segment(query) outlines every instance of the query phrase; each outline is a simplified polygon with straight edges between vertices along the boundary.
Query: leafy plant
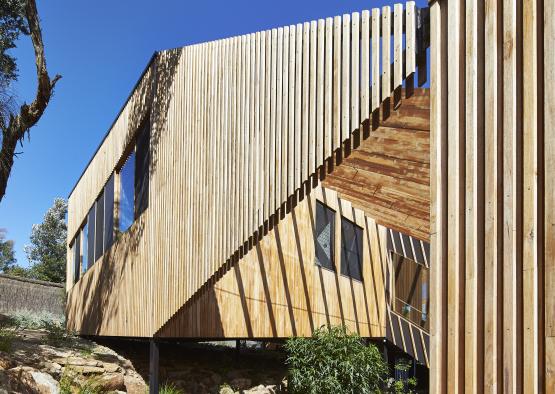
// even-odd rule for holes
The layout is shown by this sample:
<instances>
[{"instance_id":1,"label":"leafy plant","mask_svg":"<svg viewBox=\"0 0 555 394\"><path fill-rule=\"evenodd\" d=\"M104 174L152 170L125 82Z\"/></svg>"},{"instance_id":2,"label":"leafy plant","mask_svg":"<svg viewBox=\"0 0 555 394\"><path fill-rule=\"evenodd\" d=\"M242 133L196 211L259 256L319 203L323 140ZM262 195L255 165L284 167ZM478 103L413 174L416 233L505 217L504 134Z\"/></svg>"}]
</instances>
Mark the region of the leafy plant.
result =
<instances>
[{"instance_id":1,"label":"leafy plant","mask_svg":"<svg viewBox=\"0 0 555 394\"><path fill-rule=\"evenodd\" d=\"M183 391L179 389L172 384L170 383L166 383L159 388L159 393L162 394L181 394L184 392Z\"/></svg>"},{"instance_id":2,"label":"leafy plant","mask_svg":"<svg viewBox=\"0 0 555 394\"><path fill-rule=\"evenodd\" d=\"M7 352L7 353L11 352L12 348L13 341L15 338L15 334L13 330L6 328L0 328L0 351Z\"/></svg>"},{"instance_id":3,"label":"leafy plant","mask_svg":"<svg viewBox=\"0 0 555 394\"><path fill-rule=\"evenodd\" d=\"M49 324L53 324L64 325L64 318L56 316L54 314L47 312L35 312L23 309L10 314L10 324L19 329L38 329L45 328L45 321Z\"/></svg>"},{"instance_id":4,"label":"leafy plant","mask_svg":"<svg viewBox=\"0 0 555 394\"><path fill-rule=\"evenodd\" d=\"M43 328L47 331L47 341L53 344L58 345L64 342L69 337L64 326L58 323L48 320L44 320L42 323Z\"/></svg>"},{"instance_id":5,"label":"leafy plant","mask_svg":"<svg viewBox=\"0 0 555 394\"><path fill-rule=\"evenodd\" d=\"M414 377L408 377L408 372L411 367L411 362L405 359L400 359L395 365L395 370L399 372L402 377L399 379L390 378L388 381L388 385L389 391L398 394L410 393L409 394L415 393L414 389L416 388L417 384L417 379Z\"/></svg>"},{"instance_id":6,"label":"leafy plant","mask_svg":"<svg viewBox=\"0 0 555 394\"><path fill-rule=\"evenodd\" d=\"M372 393L379 390L388 372L388 368L379 351L374 345L365 346L358 334L348 332L344 327L322 327L313 333L312 338L291 338L286 342L287 360L289 371L288 388L293 393L313 394L326 393Z\"/></svg>"},{"instance_id":7,"label":"leafy plant","mask_svg":"<svg viewBox=\"0 0 555 394\"><path fill-rule=\"evenodd\" d=\"M60 394L71 394L75 393L80 394L99 394L103 392L101 388L98 384L97 379L90 379L84 380L83 375L66 366L59 382L60 388ZM84 383L80 383L81 380Z\"/></svg>"}]
</instances>

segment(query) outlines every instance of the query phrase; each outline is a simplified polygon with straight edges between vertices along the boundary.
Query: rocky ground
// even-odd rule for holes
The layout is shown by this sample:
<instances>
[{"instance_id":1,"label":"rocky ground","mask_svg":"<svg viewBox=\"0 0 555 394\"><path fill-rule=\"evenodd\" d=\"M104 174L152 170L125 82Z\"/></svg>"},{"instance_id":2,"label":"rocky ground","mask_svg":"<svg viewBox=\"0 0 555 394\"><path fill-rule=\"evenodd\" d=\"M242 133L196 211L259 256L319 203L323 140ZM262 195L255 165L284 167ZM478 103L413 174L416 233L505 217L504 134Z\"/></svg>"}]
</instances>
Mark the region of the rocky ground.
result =
<instances>
[{"instance_id":1,"label":"rocky ground","mask_svg":"<svg viewBox=\"0 0 555 394\"><path fill-rule=\"evenodd\" d=\"M131 362L119 355L111 349L77 337L70 337L54 342L48 339L48 333L43 330L23 330L15 332L8 351L0 351L0 394L9 393L51 393L92 392L111 392L146 393L147 386L142 378L135 370Z\"/></svg>"},{"instance_id":2,"label":"rocky ground","mask_svg":"<svg viewBox=\"0 0 555 394\"><path fill-rule=\"evenodd\" d=\"M260 394L284 393L286 386L286 371L283 353L277 350L256 349L243 346L239 352L233 347L219 345L215 343L204 343L200 344L171 342L160 344L160 382L175 387L185 393ZM143 376L148 376L148 344L144 342L106 340L102 343L124 356L132 359L137 371Z\"/></svg>"},{"instance_id":3,"label":"rocky ground","mask_svg":"<svg viewBox=\"0 0 555 394\"><path fill-rule=\"evenodd\" d=\"M139 393L143 394L149 390L145 382L148 378L148 342L121 340L105 340L102 344L76 337L66 337L53 341L46 330L20 330L10 338L9 349L0 352L0 394L11 393ZM175 389L167 392L196 394L209 393L234 394L239 393L264 394L284 392L286 383L284 379L285 371L282 354L274 351L242 349L240 353L232 348L210 344L164 343L160 347L160 381L163 387Z\"/></svg>"}]
</instances>

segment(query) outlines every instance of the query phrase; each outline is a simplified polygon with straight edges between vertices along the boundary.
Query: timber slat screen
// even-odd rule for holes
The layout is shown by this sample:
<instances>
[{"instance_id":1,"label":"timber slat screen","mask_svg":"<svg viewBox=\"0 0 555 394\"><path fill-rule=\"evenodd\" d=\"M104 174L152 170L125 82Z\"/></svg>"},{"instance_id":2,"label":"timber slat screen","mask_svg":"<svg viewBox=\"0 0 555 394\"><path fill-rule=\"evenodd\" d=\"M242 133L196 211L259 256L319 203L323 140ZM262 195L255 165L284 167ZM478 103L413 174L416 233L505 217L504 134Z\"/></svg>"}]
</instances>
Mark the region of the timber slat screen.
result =
<instances>
[{"instance_id":1,"label":"timber slat screen","mask_svg":"<svg viewBox=\"0 0 555 394\"><path fill-rule=\"evenodd\" d=\"M441 0L431 4L431 176L432 200L431 323L430 388L433 393L455 392L554 393L555 388L555 103L555 3L551 0L452 0Z\"/></svg>"},{"instance_id":2,"label":"timber slat screen","mask_svg":"<svg viewBox=\"0 0 555 394\"><path fill-rule=\"evenodd\" d=\"M170 318L172 314L219 271L225 270L251 246L287 208L291 200L300 199L319 180L319 171L329 171L380 123L380 107L392 97L396 106L401 105L401 87L411 94L416 80L424 83L426 72L426 43L424 31L428 9L417 9L414 2L408 2L405 9L402 5L354 13L160 52L156 54L141 80L69 197L68 227L69 243L83 225L86 214L111 174L121 166L136 131L148 115L151 128L149 206L128 231L116 237L115 246L105 256L103 263L128 274L128 283L118 289L119 295L106 295L100 303L108 310L108 297L123 297L122 305L112 307L126 310L129 316L104 323L94 331L151 336ZM93 267L87 286L79 281L77 294L84 297L111 274L106 267ZM138 307L146 309L140 315L132 315L130 311ZM85 300L83 305L92 305L93 301Z\"/></svg>"}]
</instances>

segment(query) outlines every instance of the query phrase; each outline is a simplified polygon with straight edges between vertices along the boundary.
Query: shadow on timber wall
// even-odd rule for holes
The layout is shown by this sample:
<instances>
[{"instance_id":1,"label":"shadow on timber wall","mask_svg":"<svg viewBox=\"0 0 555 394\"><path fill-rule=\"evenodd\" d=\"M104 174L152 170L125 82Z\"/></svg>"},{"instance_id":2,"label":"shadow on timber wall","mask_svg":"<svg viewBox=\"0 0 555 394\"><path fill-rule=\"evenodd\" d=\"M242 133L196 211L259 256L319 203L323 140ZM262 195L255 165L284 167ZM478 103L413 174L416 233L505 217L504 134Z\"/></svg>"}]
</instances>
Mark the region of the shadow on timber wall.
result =
<instances>
[{"instance_id":1,"label":"shadow on timber wall","mask_svg":"<svg viewBox=\"0 0 555 394\"><path fill-rule=\"evenodd\" d=\"M310 199L306 199L295 208L239 261L232 265L229 271L216 280L211 281L181 307L156 333L156 337L190 338L198 339L241 338L285 338L291 336L309 336L315 328L325 325L344 325L365 337L380 337L385 335L385 297L384 290L386 258L382 251L378 225L371 219L364 217L362 224L365 228L364 250L364 283L340 274L339 267L334 271L317 266L314 261L315 240L314 209ZM324 193L324 201L332 206L342 207L335 193ZM343 212L339 207L338 214L348 217L355 212Z\"/></svg>"},{"instance_id":2,"label":"shadow on timber wall","mask_svg":"<svg viewBox=\"0 0 555 394\"><path fill-rule=\"evenodd\" d=\"M71 292L69 296L82 297L82 302L68 302L67 313L70 322L77 320L72 317L81 315L82 330L91 335L98 334L104 324L109 324L111 318L121 313L117 295L118 292L124 293L122 287L134 285L125 282L124 275L132 272L140 254L147 261L149 252L141 249L145 232L145 217L144 212L124 234L116 234L116 241L93 266L94 270L89 270L76 285L83 287L77 292ZM159 52L131 97L131 106L128 114L126 146L130 146L146 116L150 115L151 130L150 175L155 174L159 156L159 145L161 134L167 131L168 111L173 92L172 87L182 52L181 49ZM143 305L148 305L149 288L145 288L140 294L145 297ZM124 323L129 327L133 326L130 320L135 316L128 316ZM144 272L143 284L149 284L148 275ZM124 152L120 161L124 159L128 152Z\"/></svg>"}]
</instances>

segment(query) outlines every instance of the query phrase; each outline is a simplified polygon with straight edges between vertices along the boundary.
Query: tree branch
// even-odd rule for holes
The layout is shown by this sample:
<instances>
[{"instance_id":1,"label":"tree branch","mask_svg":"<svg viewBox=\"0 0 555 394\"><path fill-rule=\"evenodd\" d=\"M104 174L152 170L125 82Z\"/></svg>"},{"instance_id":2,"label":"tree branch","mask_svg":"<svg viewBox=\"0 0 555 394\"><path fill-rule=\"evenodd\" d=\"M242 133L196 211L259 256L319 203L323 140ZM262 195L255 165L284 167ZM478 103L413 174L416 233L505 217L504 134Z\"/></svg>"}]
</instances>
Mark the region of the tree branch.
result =
<instances>
[{"instance_id":1,"label":"tree branch","mask_svg":"<svg viewBox=\"0 0 555 394\"><path fill-rule=\"evenodd\" d=\"M4 196L8 180L13 164L15 150L17 142L22 140L26 132L38 122L47 106L53 94L55 85L61 76L57 75L51 80L48 74L40 24L37 10L35 0L26 0L25 11L35 55L35 60L38 84L37 91L34 101L29 105L25 103L20 107L19 114L11 114L8 126L2 129L2 145L0 151L0 202Z\"/></svg>"}]
</instances>

